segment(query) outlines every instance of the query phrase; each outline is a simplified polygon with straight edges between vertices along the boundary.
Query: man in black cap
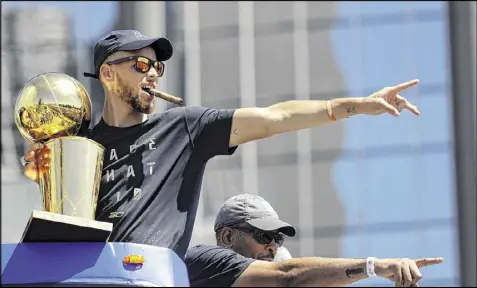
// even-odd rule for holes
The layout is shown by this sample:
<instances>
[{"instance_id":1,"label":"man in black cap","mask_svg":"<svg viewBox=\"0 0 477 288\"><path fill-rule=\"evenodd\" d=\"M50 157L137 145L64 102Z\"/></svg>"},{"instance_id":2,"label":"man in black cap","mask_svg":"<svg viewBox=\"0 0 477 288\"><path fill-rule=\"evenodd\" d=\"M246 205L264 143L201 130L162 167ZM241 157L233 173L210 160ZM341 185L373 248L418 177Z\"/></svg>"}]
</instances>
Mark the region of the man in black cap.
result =
<instances>
[{"instance_id":1,"label":"man in black cap","mask_svg":"<svg viewBox=\"0 0 477 288\"><path fill-rule=\"evenodd\" d=\"M444 258L425 258L413 260L405 258L401 259L378 259L372 256L365 259L322 258L317 257L297 258L272 262L276 257L278 248L284 243L284 235L291 237L295 236L295 228L289 224L279 219L278 215L267 201L258 196L246 194L230 197L222 206L217 216L214 229L216 234L217 245L198 245L190 248L187 252L185 261L188 270L190 287L250 287L254 286L269 287L295 287L299 286L332 287L347 285L366 278L376 276L383 277L395 282L396 287L418 287L417 283L422 277L418 268L441 263Z\"/></svg>"},{"instance_id":2,"label":"man in black cap","mask_svg":"<svg viewBox=\"0 0 477 288\"><path fill-rule=\"evenodd\" d=\"M172 56L172 45L166 38L149 38L134 30L112 31L97 42L94 51L94 71L84 75L100 79L105 92L103 115L99 123L90 131L87 122L80 135L98 142L106 148L96 216L97 221L111 221L114 226L110 242L130 242L167 247L174 250L180 257L184 256L190 241L197 209L202 179L207 161L217 155L231 155L240 144L281 133L313 127L357 114L379 115L387 112L397 117L402 109L407 109L418 115L419 111L398 93L417 84L416 80L383 89L367 97L334 99L327 101L288 101L263 108L253 107L234 109L214 109L202 107L175 107L163 113L151 115L155 104L150 88L157 88L159 78L164 74L165 62ZM49 165L48 150L36 143L23 157L24 172L30 178L37 181L39 173L46 171Z\"/></svg>"}]
</instances>

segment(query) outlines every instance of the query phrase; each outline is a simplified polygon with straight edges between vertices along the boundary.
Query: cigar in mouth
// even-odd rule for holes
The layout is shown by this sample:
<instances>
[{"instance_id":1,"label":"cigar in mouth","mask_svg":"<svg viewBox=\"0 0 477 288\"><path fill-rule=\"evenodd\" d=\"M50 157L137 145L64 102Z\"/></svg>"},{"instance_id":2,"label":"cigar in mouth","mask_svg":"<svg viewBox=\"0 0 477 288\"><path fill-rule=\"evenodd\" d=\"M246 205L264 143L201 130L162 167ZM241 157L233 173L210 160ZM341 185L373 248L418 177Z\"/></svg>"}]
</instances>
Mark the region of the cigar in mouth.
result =
<instances>
[{"instance_id":1,"label":"cigar in mouth","mask_svg":"<svg viewBox=\"0 0 477 288\"><path fill-rule=\"evenodd\" d=\"M166 101L179 105L183 105L184 103L183 99L180 98L154 89L145 87L143 90L152 95L155 97L160 98Z\"/></svg>"}]
</instances>

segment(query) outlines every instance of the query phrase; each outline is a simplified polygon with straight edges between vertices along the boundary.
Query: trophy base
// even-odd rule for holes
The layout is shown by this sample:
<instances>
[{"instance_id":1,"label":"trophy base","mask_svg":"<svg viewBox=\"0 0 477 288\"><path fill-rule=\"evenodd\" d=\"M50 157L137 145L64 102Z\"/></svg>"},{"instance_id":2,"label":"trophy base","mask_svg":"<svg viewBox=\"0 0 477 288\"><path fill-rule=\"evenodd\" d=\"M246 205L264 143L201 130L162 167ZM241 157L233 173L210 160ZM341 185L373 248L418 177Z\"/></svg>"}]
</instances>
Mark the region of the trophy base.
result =
<instances>
[{"instance_id":1,"label":"trophy base","mask_svg":"<svg viewBox=\"0 0 477 288\"><path fill-rule=\"evenodd\" d=\"M34 210L27 225L20 241L21 243L36 242L107 242L112 231L113 227L113 223L90 220L83 218L70 216L54 213Z\"/></svg>"}]
</instances>

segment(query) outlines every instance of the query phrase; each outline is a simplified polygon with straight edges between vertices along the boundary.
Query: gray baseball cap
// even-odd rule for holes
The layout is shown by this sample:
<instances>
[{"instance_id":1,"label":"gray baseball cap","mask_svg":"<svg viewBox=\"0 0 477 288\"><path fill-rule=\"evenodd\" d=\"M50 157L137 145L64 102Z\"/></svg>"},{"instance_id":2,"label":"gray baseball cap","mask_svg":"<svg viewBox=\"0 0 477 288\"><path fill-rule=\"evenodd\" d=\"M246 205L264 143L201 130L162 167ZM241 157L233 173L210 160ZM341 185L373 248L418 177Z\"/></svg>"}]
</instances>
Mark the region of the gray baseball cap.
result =
<instances>
[{"instance_id":1,"label":"gray baseball cap","mask_svg":"<svg viewBox=\"0 0 477 288\"><path fill-rule=\"evenodd\" d=\"M224 227L230 227L242 223L246 223L254 227L263 231L272 231L277 230L286 235L291 237L295 236L296 232L295 228L291 225L279 219L278 215L272 207L266 200L259 196L248 194L242 194L232 197L227 200L220 209L215 222L214 228L215 232Z\"/></svg>"}]
</instances>

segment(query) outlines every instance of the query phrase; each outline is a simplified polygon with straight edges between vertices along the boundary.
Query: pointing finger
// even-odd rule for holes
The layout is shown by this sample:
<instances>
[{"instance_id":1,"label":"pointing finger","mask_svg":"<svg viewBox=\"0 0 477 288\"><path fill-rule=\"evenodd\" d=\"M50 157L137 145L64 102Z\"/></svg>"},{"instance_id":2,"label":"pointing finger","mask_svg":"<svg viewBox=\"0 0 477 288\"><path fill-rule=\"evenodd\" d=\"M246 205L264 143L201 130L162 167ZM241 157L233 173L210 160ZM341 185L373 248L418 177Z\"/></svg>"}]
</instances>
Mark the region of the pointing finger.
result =
<instances>
[{"instance_id":1,"label":"pointing finger","mask_svg":"<svg viewBox=\"0 0 477 288\"><path fill-rule=\"evenodd\" d=\"M443 258L441 257L437 258L423 258L415 260L416 264L419 268L428 266L442 263L443 262Z\"/></svg>"},{"instance_id":2,"label":"pointing finger","mask_svg":"<svg viewBox=\"0 0 477 288\"><path fill-rule=\"evenodd\" d=\"M419 82L419 80L417 79L410 81L399 84L393 87L392 86L392 91L396 93L402 92L403 91L418 84Z\"/></svg>"}]
</instances>

